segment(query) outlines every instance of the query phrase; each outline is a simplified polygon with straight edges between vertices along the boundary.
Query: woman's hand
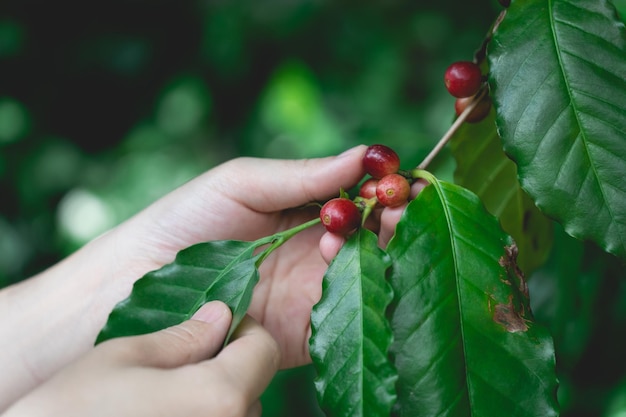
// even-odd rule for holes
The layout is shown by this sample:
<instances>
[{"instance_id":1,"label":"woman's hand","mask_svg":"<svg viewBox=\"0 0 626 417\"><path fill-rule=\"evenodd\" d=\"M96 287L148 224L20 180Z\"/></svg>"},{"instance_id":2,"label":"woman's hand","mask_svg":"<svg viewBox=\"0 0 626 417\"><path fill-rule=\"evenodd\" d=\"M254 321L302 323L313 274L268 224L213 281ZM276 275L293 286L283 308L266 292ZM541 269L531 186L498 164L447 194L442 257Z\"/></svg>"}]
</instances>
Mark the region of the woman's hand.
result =
<instances>
[{"instance_id":1,"label":"woman's hand","mask_svg":"<svg viewBox=\"0 0 626 417\"><path fill-rule=\"evenodd\" d=\"M148 272L173 261L177 252L195 243L223 239L254 240L294 226L317 216L319 208L302 206L337 196L340 188L347 189L357 184L364 174L361 162L366 146L358 146L339 156L306 160L279 160L240 158L227 162L186 183L122 224L94 240L66 259L34 277L0 291L0 369L4 370L0 384L0 411L91 349L96 337L116 303L128 296L134 282ZM299 234L273 253L261 267L261 277L248 312L269 331L279 344L282 354L282 367L292 367L310 362L308 351L309 324L311 308L321 295L321 281L327 265L318 248L325 229L320 224Z\"/></svg>"},{"instance_id":2,"label":"woman's hand","mask_svg":"<svg viewBox=\"0 0 626 417\"><path fill-rule=\"evenodd\" d=\"M282 160L238 158L220 165L173 191L127 221L86 245L70 257L35 277L0 292L0 367L3 371L0 387L0 410L52 376L56 372L89 350L115 304L128 296L135 281L147 273L173 261L177 252L195 243L224 239L254 240L298 225L319 215L319 208L307 204L338 196L340 188L350 189L365 175L361 162L366 146L360 146L335 157L304 160ZM308 347L311 308L321 297L321 282L328 263L343 243L343 238L325 232L320 224L298 234L270 255L260 267L261 276L248 313L269 331L280 347L283 368L302 365L310 362ZM386 245L404 207L374 211L370 224L379 235L381 247ZM424 184L413 185L415 195Z\"/></svg>"},{"instance_id":3,"label":"woman's hand","mask_svg":"<svg viewBox=\"0 0 626 417\"><path fill-rule=\"evenodd\" d=\"M319 215L319 207L304 205L337 196L341 187L348 190L364 176L361 160L366 147L360 146L337 157L303 160L275 160L248 158L238 158L221 165L185 185L154 204L114 233L132 237L134 244L124 251L125 264L142 260L151 260L152 264L134 273L136 277L173 260L176 252L194 243L210 240L227 239L254 240L300 224ZM261 276L248 313L265 327L280 344L283 359L282 367L298 366L310 362L308 350L309 325L311 308L321 297L321 281L327 265L319 251L320 238L324 235L324 228L320 224L300 233L270 255L260 267Z\"/></svg>"},{"instance_id":4,"label":"woman's hand","mask_svg":"<svg viewBox=\"0 0 626 417\"><path fill-rule=\"evenodd\" d=\"M278 368L280 353L277 345L267 331L248 316L244 319L228 345L220 351L231 320L230 310L222 302L211 302L202 307L189 321L152 334L115 339L102 343L19 401L6 413L5 417L70 416L96 417L101 416L136 417L162 415L190 416L211 415L248 417L261 415L259 397L271 380Z\"/></svg>"}]
</instances>

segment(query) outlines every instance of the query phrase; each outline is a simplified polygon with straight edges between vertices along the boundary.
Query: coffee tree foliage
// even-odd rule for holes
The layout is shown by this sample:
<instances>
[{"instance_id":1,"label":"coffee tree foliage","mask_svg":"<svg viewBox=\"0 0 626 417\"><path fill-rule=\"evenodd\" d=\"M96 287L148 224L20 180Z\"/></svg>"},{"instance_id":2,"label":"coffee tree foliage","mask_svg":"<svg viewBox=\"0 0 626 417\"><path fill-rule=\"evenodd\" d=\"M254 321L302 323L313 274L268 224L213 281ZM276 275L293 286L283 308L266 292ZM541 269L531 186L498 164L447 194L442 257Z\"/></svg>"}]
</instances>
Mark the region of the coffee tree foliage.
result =
<instances>
[{"instance_id":1,"label":"coffee tree foliage","mask_svg":"<svg viewBox=\"0 0 626 417\"><path fill-rule=\"evenodd\" d=\"M626 320L626 285L623 268L626 251L626 32L619 13L624 4L589 0L514 0L503 14L500 4L447 1L437 5L373 2L351 6L339 2L191 3L174 7L163 2L83 6L80 2L43 3L37 14L12 0L0 7L0 63L7 75L0 80L0 181L3 191L0 244L5 254L0 273L5 285L45 267L163 193L210 166L238 154L278 157L304 157L335 153L357 143L383 143L396 149L410 173L430 183L407 207L387 248L378 248L374 233L362 228L351 236L325 273L322 298L312 311L311 367L279 374L263 399L267 415L416 416L424 415L617 416L626 411L626 365L622 358ZM245 314L262 260L304 227L321 227L313 222L253 242L227 241L204 242L181 251L174 262L139 279L130 296L115 308L97 340L155 330L185 320L206 300L221 299L230 305L236 321ZM493 110L483 122L455 126L450 141L428 166L415 169L453 122L452 104L441 82L445 66L458 59L479 61L485 73ZM92 229L78 229L66 213L89 213ZM296 394L283 395L292 379L300 389ZM71 11L83 18L57 25ZM63 28L49 37L50 23ZM96 14L105 24L93 26Z\"/></svg>"}]
</instances>

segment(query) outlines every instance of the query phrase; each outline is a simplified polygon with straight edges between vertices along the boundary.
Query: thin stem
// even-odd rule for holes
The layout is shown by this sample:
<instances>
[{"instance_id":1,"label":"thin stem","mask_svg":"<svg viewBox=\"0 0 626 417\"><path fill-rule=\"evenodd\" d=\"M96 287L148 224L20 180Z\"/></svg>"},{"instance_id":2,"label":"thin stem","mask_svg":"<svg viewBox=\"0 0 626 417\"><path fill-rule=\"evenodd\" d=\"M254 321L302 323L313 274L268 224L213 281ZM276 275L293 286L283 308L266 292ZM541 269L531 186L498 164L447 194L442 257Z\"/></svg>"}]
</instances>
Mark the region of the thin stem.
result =
<instances>
[{"instance_id":1,"label":"thin stem","mask_svg":"<svg viewBox=\"0 0 626 417\"><path fill-rule=\"evenodd\" d=\"M488 89L485 87L474 96L472 100L464 110L457 118L431 151L417 167L417 169L425 169L445 146L454 134L486 94Z\"/></svg>"},{"instance_id":2,"label":"thin stem","mask_svg":"<svg viewBox=\"0 0 626 417\"><path fill-rule=\"evenodd\" d=\"M257 267L276 249L298 233L317 224L321 222L321 218L316 218L294 227L277 233L272 236L270 241L271 245L265 249L257 261L256 264Z\"/></svg>"},{"instance_id":3,"label":"thin stem","mask_svg":"<svg viewBox=\"0 0 626 417\"><path fill-rule=\"evenodd\" d=\"M480 66L486 56L487 47L491 40L493 35L504 18L506 14L506 9L503 9L497 17L484 39L479 49L475 52L474 57L474 62Z\"/></svg>"},{"instance_id":4,"label":"thin stem","mask_svg":"<svg viewBox=\"0 0 626 417\"><path fill-rule=\"evenodd\" d=\"M411 171L412 178L419 178L424 179L430 183L436 182L436 178L434 175L427 171L419 168L416 168Z\"/></svg>"},{"instance_id":5,"label":"thin stem","mask_svg":"<svg viewBox=\"0 0 626 417\"><path fill-rule=\"evenodd\" d=\"M378 200L375 196L371 198L365 198L358 196L354 201L357 206L362 212L361 217L362 215L361 222L361 228L364 225L366 220L369 216L377 204ZM410 174L411 176L411 171L404 171L403 175L407 180L411 179Z\"/></svg>"},{"instance_id":6,"label":"thin stem","mask_svg":"<svg viewBox=\"0 0 626 417\"><path fill-rule=\"evenodd\" d=\"M487 93L487 87L483 87L474 97L472 101L459 116L427 156L415 169L425 169L445 146L450 139L466 119L473 110ZM498 15L483 41L480 47L474 54L474 62L479 65L480 65L486 56L486 52L487 46L491 40L495 32L506 15L506 8Z\"/></svg>"}]
</instances>

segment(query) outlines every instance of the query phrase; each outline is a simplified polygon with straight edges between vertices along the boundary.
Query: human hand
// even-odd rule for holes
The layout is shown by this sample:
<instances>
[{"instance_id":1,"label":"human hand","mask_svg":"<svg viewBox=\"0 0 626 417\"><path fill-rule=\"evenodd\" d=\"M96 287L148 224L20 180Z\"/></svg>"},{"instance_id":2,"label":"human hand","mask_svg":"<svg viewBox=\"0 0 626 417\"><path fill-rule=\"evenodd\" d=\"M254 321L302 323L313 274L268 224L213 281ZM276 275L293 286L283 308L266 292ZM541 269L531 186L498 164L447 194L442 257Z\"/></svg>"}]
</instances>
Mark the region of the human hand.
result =
<instances>
[{"instance_id":1,"label":"human hand","mask_svg":"<svg viewBox=\"0 0 626 417\"><path fill-rule=\"evenodd\" d=\"M262 327L248 316L244 319L228 345L220 351L231 321L231 312L223 302L212 302L204 305L188 322L151 334L110 340L101 344L20 400L8 410L4 417L71 416L95 417L100 416L138 417L159 415L184 416L211 415L248 417L261 415L259 397L271 380L278 368L280 352L276 343Z\"/></svg>"},{"instance_id":2,"label":"human hand","mask_svg":"<svg viewBox=\"0 0 626 417\"><path fill-rule=\"evenodd\" d=\"M199 242L224 239L254 240L294 226L317 216L319 211L316 207L300 207L314 201L324 201L338 195L340 188L350 189L364 176L362 159L366 146L359 146L335 157L305 160L280 160L240 158L225 163L186 183L122 224L94 240L66 259L38 275L0 292L0 349L3 353L0 364L6 376L0 382L0 411L91 348L96 337L116 303L128 296L135 281L147 273L173 261L178 251ZM308 347L311 308L321 297L321 281L329 261L342 243L342 239L326 234L322 225L301 232L267 258L260 269L261 277L248 312L269 331L279 344L282 354L282 367L294 367L310 362ZM393 210L386 209L373 215L374 229L383 224L378 231L383 245L393 231ZM41 316L47 317L43 327Z\"/></svg>"},{"instance_id":3,"label":"human hand","mask_svg":"<svg viewBox=\"0 0 626 417\"><path fill-rule=\"evenodd\" d=\"M229 239L253 240L294 226L317 216L319 207L299 207L314 201L322 201L338 195L340 187L347 189L355 185L364 175L361 159L366 147L360 146L337 157L306 160L276 160L239 158L223 164L195 179L159 201L115 231L117 242L125 242L125 249L119 252L124 259L115 261L125 264L151 260L152 264L144 267L141 272L134 268L134 277L172 261L177 251L195 243L208 240ZM320 225L301 232L272 254L260 268L261 276L248 313L265 326L279 343L283 356L283 367L297 366L310 362L308 350L309 324L311 308L321 296L321 281L327 265L321 256L318 246L325 229Z\"/></svg>"},{"instance_id":4,"label":"human hand","mask_svg":"<svg viewBox=\"0 0 626 417\"><path fill-rule=\"evenodd\" d=\"M409 201L415 199L428 183L422 179L416 179L411 186L410 196L407 202L399 206L393 207L382 207L378 206L374 209L366 222L365 227L370 229L377 233L379 246L384 249L389 242L395 231L395 227L402 215ZM320 253L328 265L337 254L341 247L345 242L345 237L337 234L327 232L320 238Z\"/></svg>"}]
</instances>

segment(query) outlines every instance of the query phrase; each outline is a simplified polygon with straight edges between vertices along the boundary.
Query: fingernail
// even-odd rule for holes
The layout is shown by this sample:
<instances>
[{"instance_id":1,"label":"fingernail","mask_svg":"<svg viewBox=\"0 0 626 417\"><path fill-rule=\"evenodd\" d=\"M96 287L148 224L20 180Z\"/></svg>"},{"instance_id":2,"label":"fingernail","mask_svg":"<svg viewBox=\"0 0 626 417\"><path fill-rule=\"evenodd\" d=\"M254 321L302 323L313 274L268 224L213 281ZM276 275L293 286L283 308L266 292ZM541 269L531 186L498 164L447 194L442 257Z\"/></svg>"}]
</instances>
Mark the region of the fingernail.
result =
<instances>
[{"instance_id":1,"label":"fingernail","mask_svg":"<svg viewBox=\"0 0 626 417\"><path fill-rule=\"evenodd\" d=\"M224 317L229 311L228 306L222 302L216 301L212 301L205 304L196 311L190 319L202 321L206 323L212 323L217 321Z\"/></svg>"},{"instance_id":2,"label":"fingernail","mask_svg":"<svg viewBox=\"0 0 626 417\"><path fill-rule=\"evenodd\" d=\"M351 148L338 155L338 158L342 158L351 156L356 153L362 153L364 149L364 145L358 145L356 146Z\"/></svg>"}]
</instances>

